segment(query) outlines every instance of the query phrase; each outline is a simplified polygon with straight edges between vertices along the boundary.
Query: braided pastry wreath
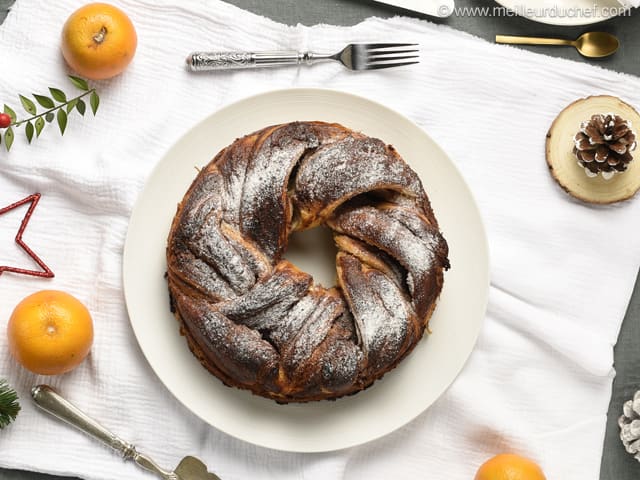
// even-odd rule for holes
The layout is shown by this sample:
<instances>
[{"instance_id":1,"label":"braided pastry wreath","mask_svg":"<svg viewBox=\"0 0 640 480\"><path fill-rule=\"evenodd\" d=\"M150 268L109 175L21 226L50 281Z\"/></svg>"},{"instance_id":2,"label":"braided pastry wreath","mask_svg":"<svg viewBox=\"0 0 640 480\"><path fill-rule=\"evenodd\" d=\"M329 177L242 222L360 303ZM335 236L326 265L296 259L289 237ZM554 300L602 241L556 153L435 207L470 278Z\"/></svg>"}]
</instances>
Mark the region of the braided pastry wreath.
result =
<instances>
[{"instance_id":1,"label":"braided pastry wreath","mask_svg":"<svg viewBox=\"0 0 640 480\"><path fill-rule=\"evenodd\" d=\"M222 150L198 175L178 207L168 238L167 257L171 306L192 351L199 361L226 385L243 388L281 403L331 399L363 390L396 366L421 339L442 288L444 270L449 268L447 243L441 234L419 178L390 145L338 125L319 122L296 122L268 127L244 137ZM325 288L283 257L290 233L323 225L332 230L337 248L337 287Z\"/></svg>"}]
</instances>

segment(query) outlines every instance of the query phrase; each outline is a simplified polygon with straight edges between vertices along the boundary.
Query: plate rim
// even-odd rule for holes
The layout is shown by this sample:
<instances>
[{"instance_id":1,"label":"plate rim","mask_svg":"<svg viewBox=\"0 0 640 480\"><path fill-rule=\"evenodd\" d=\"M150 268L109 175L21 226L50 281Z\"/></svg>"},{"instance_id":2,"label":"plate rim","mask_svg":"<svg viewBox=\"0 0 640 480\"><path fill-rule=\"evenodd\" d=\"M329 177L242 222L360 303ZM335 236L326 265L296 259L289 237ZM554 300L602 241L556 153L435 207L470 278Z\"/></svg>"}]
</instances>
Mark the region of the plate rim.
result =
<instances>
[{"instance_id":1,"label":"plate rim","mask_svg":"<svg viewBox=\"0 0 640 480\"><path fill-rule=\"evenodd\" d=\"M456 380L469 360L474 350L485 320L489 298L490 278L490 251L485 223L474 194L465 178L458 167L440 145L421 127L408 117L386 105L366 97L336 89L307 87L293 87L291 88L272 89L240 98L213 111L195 122L178 137L164 152L162 156L148 174L143 187L137 196L130 215L123 249L123 257L121 270L123 279L123 291L128 318L137 343L147 363L164 388L189 411L207 425L216 429L232 437L257 446L278 451L300 453L316 453L336 451L361 445L371 442L388 435L411 422L437 402ZM131 248L133 226L138 214L138 207L151 181L158 173L166 160L190 132L200 128L214 117L236 109L243 104L254 102L266 97L292 94L313 96L324 95L341 96L370 104L400 118L416 127L433 145L448 162L471 200L470 207L478 220L479 232L478 245L482 251L482 258L486 260L483 264L486 275L482 284L482 309L478 312L479 320L471 336L470 346L449 382L439 389L431 402L419 411L405 417L392 428L360 440L345 442L337 446L323 447L295 446L290 441L288 446L278 446L255 440L212 422L198 411L194 410L171 385L167 384L145 350L145 344L136 328L131 312L130 288L127 288L127 270Z\"/></svg>"}]
</instances>

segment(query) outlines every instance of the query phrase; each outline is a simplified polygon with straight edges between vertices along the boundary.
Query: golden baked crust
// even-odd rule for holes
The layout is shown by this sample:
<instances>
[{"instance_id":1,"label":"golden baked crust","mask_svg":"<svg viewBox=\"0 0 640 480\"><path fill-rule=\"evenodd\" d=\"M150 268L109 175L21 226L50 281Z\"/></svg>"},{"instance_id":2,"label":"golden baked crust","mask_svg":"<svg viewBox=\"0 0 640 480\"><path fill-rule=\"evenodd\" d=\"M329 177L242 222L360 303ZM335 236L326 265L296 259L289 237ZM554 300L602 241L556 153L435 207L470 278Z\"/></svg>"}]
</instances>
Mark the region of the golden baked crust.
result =
<instances>
[{"instance_id":1,"label":"golden baked crust","mask_svg":"<svg viewBox=\"0 0 640 480\"><path fill-rule=\"evenodd\" d=\"M208 370L228 384L283 403L336 398L361 391L396 366L421 339L442 288L444 270L449 268L447 244L440 232L420 180L391 146L336 124L317 122L296 122L268 127L244 137L222 150L197 176L178 208L170 230L167 249L168 281L172 308L193 353ZM333 230L338 252L336 260L338 286L325 288L283 258L290 232L324 224Z\"/></svg>"}]
</instances>

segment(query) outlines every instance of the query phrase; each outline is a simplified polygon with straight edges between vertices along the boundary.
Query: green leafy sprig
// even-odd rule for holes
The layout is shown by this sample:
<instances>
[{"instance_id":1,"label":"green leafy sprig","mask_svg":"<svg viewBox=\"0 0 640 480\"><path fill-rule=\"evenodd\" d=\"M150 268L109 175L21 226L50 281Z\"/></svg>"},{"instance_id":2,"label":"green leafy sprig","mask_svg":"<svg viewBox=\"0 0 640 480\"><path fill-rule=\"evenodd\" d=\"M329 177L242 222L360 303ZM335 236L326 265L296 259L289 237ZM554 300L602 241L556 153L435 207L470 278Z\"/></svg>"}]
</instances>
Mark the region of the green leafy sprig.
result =
<instances>
[{"instance_id":1,"label":"green leafy sprig","mask_svg":"<svg viewBox=\"0 0 640 480\"><path fill-rule=\"evenodd\" d=\"M13 143L15 135L14 129L24 125L25 129L25 134L29 143L35 138L39 137L46 124L56 120L61 136L66 131L69 115L74 109L82 116L86 113L87 105L85 97L89 97L88 102L94 117L98 109L100 100L95 88L91 88L85 79L70 75L68 77L73 85L82 91L82 93L70 99L61 89L49 87L49 95L32 94L35 102L26 96L18 95L23 108L31 117L19 120L15 111L5 104L3 111L11 117L11 123L4 131L4 136L0 130L0 144L4 143L5 149L9 151ZM39 113L37 105L45 109Z\"/></svg>"},{"instance_id":2,"label":"green leafy sprig","mask_svg":"<svg viewBox=\"0 0 640 480\"><path fill-rule=\"evenodd\" d=\"M18 397L16 391L10 387L6 380L0 379L0 429L7 427L10 423L14 421L18 414L21 408L18 402Z\"/></svg>"}]
</instances>

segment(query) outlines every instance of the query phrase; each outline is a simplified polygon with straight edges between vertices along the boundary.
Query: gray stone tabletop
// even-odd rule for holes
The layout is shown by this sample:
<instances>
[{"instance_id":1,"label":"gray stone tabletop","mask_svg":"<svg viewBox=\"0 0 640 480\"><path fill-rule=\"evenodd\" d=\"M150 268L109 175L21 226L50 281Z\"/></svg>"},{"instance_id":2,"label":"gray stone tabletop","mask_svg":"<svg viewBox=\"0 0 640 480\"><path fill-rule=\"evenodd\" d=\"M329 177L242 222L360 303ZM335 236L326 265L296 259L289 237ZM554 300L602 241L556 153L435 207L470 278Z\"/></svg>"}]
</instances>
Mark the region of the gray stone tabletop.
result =
<instances>
[{"instance_id":1,"label":"gray stone tabletop","mask_svg":"<svg viewBox=\"0 0 640 480\"><path fill-rule=\"evenodd\" d=\"M503 16L455 16L439 20L366 0L226 0L242 8L287 24L303 24L310 25L321 23L352 25L370 16L389 17L401 14L444 24L492 41L496 34L504 34L574 38L587 31L605 31L617 35L621 42L621 48L614 56L596 61L582 58L573 48L559 47L524 47L540 53L598 65L605 68L640 76L640 9L636 9L631 15L615 18L595 25L579 27L563 27L540 24L519 17ZM624 451L619 441L617 421L623 402L632 397L640 387L640 275L615 348L615 367L617 371L610 403L601 469L600 480L635 480L640 478L640 464ZM0 469L0 480L63 480L62 478L22 471ZM491 0L456 0L457 6L493 7L498 5ZM0 0L0 19L1 23L14 0Z\"/></svg>"}]
</instances>

